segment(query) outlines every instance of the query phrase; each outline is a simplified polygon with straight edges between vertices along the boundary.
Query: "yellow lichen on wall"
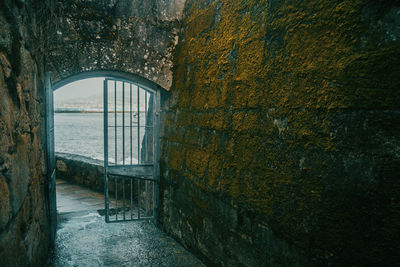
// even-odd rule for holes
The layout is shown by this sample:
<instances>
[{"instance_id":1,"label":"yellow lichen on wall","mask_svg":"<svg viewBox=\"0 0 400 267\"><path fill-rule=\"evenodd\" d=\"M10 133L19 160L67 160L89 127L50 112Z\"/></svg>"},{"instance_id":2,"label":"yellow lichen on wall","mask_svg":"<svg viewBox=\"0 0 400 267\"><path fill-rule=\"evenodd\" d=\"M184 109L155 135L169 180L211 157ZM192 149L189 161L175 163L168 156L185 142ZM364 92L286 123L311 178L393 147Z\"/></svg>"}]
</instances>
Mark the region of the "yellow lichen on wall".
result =
<instances>
[{"instance_id":1,"label":"yellow lichen on wall","mask_svg":"<svg viewBox=\"0 0 400 267\"><path fill-rule=\"evenodd\" d=\"M221 0L210 3L206 1L190 1L183 25L183 38L177 51L175 77L172 92L177 102L171 108L177 115L174 127L184 126L187 130L184 140L176 140L172 134L164 139L182 144L188 149L181 162L186 170L179 173L204 191L221 196L253 212L256 219L274 229L278 235L290 243L305 249L323 247L320 257L324 259L354 257L338 247L338 236L345 236L351 226L351 214L363 212L364 205L360 199L374 194L369 191L385 162L387 152L373 140L388 135L391 160L395 152L392 127L384 130L372 123L372 111L389 110L379 114L393 120L392 110L399 109L400 46L398 41L388 39L383 17L389 5L378 8L379 4L364 0L324 1L320 0L302 1ZM362 243L357 237L346 243L346 248L356 247L361 251ZM344 204L344 200L353 202L359 209L353 210ZM368 135L370 126L375 137ZM354 197L354 191L363 197Z\"/></svg>"},{"instance_id":2,"label":"yellow lichen on wall","mask_svg":"<svg viewBox=\"0 0 400 267\"><path fill-rule=\"evenodd\" d=\"M205 151L198 149L194 149L187 153L186 160L186 166L190 172L198 177L203 177L208 163L209 153Z\"/></svg>"}]
</instances>

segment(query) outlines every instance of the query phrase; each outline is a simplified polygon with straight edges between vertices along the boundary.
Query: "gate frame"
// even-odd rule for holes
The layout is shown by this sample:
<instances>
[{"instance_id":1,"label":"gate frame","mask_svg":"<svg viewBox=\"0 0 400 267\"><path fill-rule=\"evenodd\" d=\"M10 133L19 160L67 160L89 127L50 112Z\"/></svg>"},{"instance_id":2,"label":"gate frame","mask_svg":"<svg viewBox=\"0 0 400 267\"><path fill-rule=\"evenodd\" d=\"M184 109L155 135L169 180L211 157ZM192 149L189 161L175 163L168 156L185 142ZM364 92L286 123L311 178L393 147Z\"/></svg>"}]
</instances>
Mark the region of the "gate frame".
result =
<instances>
[{"instance_id":1,"label":"gate frame","mask_svg":"<svg viewBox=\"0 0 400 267\"><path fill-rule=\"evenodd\" d=\"M104 186L105 208L105 221L109 223L142 220L147 220L152 219L147 217L143 218L127 219L117 220L109 220L109 196L108 175L134 179L152 181L153 183L153 214L152 218L155 224L156 224L158 217L158 204L160 167L159 163L160 157L160 134L161 126L160 128L161 99L161 90L156 90L143 85L138 82L124 78L107 77L101 76L105 78L103 82L103 96L104 126ZM145 90L151 92L154 96L153 141L153 163L152 178L144 178L136 175L124 174L113 174L108 172L109 165L108 164L108 81L129 83L137 86L137 90ZM133 165L118 165L114 168L135 167L141 169L148 164L137 164Z\"/></svg>"},{"instance_id":2,"label":"gate frame","mask_svg":"<svg viewBox=\"0 0 400 267\"><path fill-rule=\"evenodd\" d=\"M48 205L49 214L50 232L50 246L54 247L56 235L57 223L57 213L56 190L56 174L55 153L54 130L54 91L51 82L51 72L45 72L45 83L44 87L45 95L44 99L45 101L45 111L46 117L45 116L46 139L46 162L47 168L48 190L48 198L49 202Z\"/></svg>"}]
</instances>

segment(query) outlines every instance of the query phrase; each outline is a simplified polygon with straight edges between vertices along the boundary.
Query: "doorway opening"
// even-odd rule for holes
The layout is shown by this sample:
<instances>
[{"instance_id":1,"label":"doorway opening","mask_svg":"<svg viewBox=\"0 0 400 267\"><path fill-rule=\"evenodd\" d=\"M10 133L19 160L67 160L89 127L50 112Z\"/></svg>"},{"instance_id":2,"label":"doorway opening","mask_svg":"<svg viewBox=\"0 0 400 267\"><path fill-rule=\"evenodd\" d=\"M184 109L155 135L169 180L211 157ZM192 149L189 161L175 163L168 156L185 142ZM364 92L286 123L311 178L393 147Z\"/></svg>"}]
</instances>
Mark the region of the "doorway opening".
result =
<instances>
[{"instance_id":1,"label":"doorway opening","mask_svg":"<svg viewBox=\"0 0 400 267\"><path fill-rule=\"evenodd\" d=\"M98 209L100 214L105 216L105 222L114 222L140 220L156 220L157 216L159 164L159 116L161 88L144 79L130 74L100 71L83 73L68 78L51 86L51 81L47 82L48 93L47 98L48 113L47 123L49 139L48 146L49 168L69 174L73 173L74 163L69 166L72 161L83 161L83 165L77 165L81 181L87 185L90 172L81 166L102 165L102 175L95 177L94 185L101 185L104 189L101 200L91 200L84 197L78 198L81 202L88 202L97 209L101 205L103 209ZM50 178L50 202L55 206L56 199L55 188L56 183L54 174ZM63 181L58 181L59 187L66 186ZM70 191L82 192L83 191L69 188ZM59 199L60 207L66 203ZM55 208L50 208L51 213L56 213ZM55 105L53 109L53 90ZM55 150L58 154L55 162ZM55 143L50 140L55 137ZM53 219L53 225L57 219Z\"/></svg>"}]
</instances>

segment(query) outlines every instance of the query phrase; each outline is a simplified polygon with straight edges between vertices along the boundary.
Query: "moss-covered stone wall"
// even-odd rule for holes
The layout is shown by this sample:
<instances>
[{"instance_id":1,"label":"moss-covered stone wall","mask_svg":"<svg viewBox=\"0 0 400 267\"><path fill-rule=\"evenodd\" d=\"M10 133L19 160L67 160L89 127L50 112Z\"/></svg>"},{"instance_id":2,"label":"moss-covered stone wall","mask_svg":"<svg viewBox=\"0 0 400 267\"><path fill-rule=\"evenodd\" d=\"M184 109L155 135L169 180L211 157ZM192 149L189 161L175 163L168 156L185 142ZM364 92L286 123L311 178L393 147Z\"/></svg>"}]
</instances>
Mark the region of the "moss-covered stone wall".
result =
<instances>
[{"instance_id":1,"label":"moss-covered stone wall","mask_svg":"<svg viewBox=\"0 0 400 267\"><path fill-rule=\"evenodd\" d=\"M166 230L210 263L225 266L241 265L256 266L322 265L355 266L393 266L399 262L400 236L400 110L400 6L398 1L352 0L312 1L232 0L188 0L185 6L181 37L175 60L174 80L166 113L162 144L162 179L178 182L176 186L163 185L161 191L160 222Z\"/></svg>"},{"instance_id":2,"label":"moss-covered stone wall","mask_svg":"<svg viewBox=\"0 0 400 267\"><path fill-rule=\"evenodd\" d=\"M43 55L44 45L43 32L44 18L48 17L50 1L6 1L0 1L0 266L41 266L45 263L50 242L48 189L45 156L45 148L44 93L44 62Z\"/></svg>"}]
</instances>

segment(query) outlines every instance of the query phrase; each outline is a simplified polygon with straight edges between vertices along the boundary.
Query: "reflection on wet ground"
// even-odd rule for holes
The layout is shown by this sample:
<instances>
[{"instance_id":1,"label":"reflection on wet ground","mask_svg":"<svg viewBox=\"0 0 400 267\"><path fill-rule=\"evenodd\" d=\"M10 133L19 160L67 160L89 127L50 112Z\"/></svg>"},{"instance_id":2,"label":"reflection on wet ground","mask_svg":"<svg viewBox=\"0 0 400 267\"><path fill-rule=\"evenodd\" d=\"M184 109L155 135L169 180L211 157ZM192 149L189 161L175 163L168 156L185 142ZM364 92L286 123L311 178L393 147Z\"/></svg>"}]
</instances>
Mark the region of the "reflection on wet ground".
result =
<instances>
[{"instance_id":1,"label":"reflection on wet ground","mask_svg":"<svg viewBox=\"0 0 400 267\"><path fill-rule=\"evenodd\" d=\"M179 244L156 227L151 222L145 221L114 223L105 224L103 216L99 215L97 209L103 209L104 202L102 194L95 193L79 186L70 184L63 181L57 181L58 227L55 248L47 266L204 266L198 259L188 252Z\"/></svg>"}]
</instances>

